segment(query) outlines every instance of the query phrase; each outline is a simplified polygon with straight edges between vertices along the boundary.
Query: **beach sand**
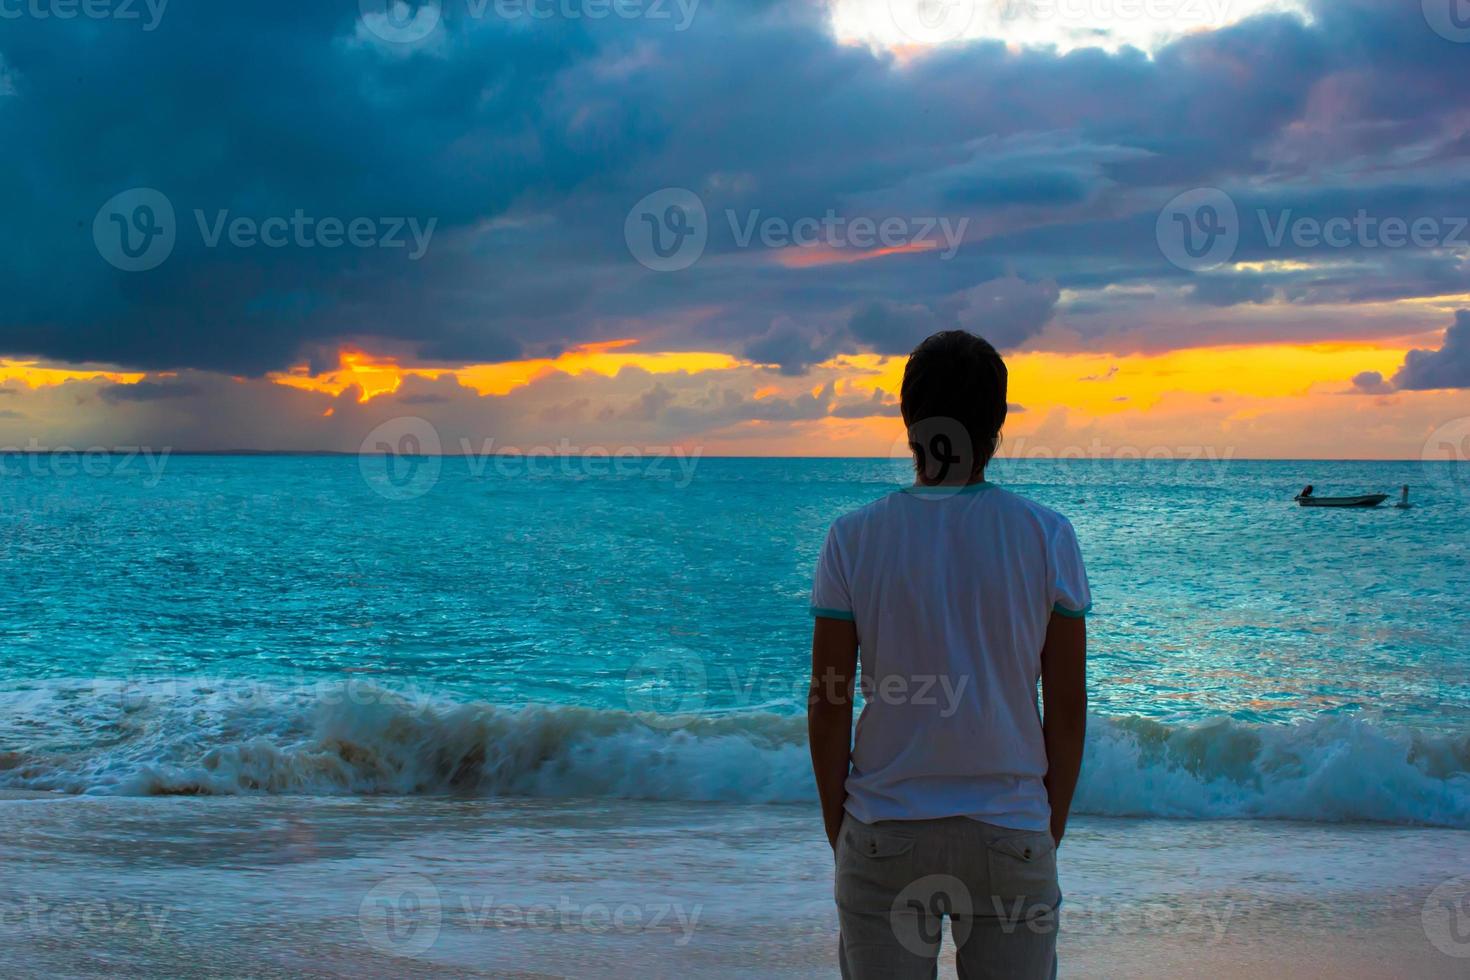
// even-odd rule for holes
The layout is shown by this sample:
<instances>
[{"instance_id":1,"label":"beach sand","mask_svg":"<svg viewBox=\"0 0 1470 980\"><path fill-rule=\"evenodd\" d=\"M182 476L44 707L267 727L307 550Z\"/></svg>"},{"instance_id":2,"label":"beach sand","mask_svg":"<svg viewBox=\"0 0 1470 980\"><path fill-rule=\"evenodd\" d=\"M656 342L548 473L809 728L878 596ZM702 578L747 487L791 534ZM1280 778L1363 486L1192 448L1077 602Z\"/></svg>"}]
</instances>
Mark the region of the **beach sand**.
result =
<instances>
[{"instance_id":1,"label":"beach sand","mask_svg":"<svg viewBox=\"0 0 1470 980\"><path fill-rule=\"evenodd\" d=\"M354 976L830 977L836 975L830 856L809 807L637 802L396 798L83 798L11 793L0 799L0 934L8 976ZM1470 831L1252 821L1223 822L1078 818L1063 848L1062 976L1073 977L1464 977L1470 968L1470 939L1426 932L1424 911L1430 892L1470 867Z\"/></svg>"}]
</instances>

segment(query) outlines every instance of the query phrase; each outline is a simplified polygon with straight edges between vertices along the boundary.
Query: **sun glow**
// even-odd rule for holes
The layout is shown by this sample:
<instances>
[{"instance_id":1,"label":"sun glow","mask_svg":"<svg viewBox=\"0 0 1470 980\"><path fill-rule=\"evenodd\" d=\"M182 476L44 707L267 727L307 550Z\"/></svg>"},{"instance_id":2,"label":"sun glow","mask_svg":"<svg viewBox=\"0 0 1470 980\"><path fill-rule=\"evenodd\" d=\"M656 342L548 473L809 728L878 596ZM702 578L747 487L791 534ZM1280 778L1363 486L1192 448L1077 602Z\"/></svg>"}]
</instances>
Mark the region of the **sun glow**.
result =
<instances>
[{"instance_id":1,"label":"sun glow","mask_svg":"<svg viewBox=\"0 0 1470 980\"><path fill-rule=\"evenodd\" d=\"M626 351L638 342L634 339L619 339L578 345L554 357L452 367L404 366L392 357L371 355L356 349L344 349L339 356L340 365L336 370L312 374L306 364L268 376L275 383L336 396L356 387L359 401L365 403L376 397L396 392L407 378L416 377L431 380L449 377L482 396L501 396L557 372L573 375L594 374L610 377L629 367L656 374L726 370L738 367L742 363L731 355L711 352Z\"/></svg>"},{"instance_id":2,"label":"sun glow","mask_svg":"<svg viewBox=\"0 0 1470 980\"><path fill-rule=\"evenodd\" d=\"M1010 399L1033 410L1060 405L1096 417L1150 408L1169 395L1226 395L1259 398L1299 397L1321 389L1343 389L1359 371L1377 371L1388 377L1403 363L1405 350L1363 343L1332 342L1306 345L1264 345L1183 349L1164 353L1127 355L1036 352L1007 355ZM856 390L898 392L905 359L860 355L836 361L853 373L852 384Z\"/></svg>"},{"instance_id":3,"label":"sun glow","mask_svg":"<svg viewBox=\"0 0 1470 980\"><path fill-rule=\"evenodd\" d=\"M103 369L90 370L76 367L60 368L42 366L36 361L21 361L0 359L0 385L12 381L18 381L33 389L63 384L70 381L106 381L119 384L134 384L146 377L144 372L120 372Z\"/></svg>"}]
</instances>

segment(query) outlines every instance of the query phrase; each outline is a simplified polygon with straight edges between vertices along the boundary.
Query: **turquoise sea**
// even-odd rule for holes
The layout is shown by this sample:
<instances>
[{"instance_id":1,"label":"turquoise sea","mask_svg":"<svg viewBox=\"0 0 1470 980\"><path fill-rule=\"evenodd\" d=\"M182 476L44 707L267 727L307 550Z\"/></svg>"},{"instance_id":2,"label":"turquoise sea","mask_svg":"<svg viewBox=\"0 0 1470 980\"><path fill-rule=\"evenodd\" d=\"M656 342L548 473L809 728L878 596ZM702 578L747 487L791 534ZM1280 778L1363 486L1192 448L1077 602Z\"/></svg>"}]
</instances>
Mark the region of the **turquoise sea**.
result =
<instances>
[{"instance_id":1,"label":"turquoise sea","mask_svg":"<svg viewBox=\"0 0 1470 980\"><path fill-rule=\"evenodd\" d=\"M0 788L108 796L309 794L810 804L804 725L810 573L831 519L901 485L906 466L892 460L638 458L615 468L581 459L403 459L345 456L10 457L0 487ZM990 478L1067 514L1079 532L1097 601L1089 627L1092 727L1078 808L1085 814L1470 826L1470 475L1454 463L998 461ZM1413 509L1304 510L1290 499L1307 482L1321 494L1412 489Z\"/></svg>"},{"instance_id":2,"label":"turquoise sea","mask_svg":"<svg viewBox=\"0 0 1470 980\"><path fill-rule=\"evenodd\" d=\"M905 481L905 465L887 460L621 458L183 456L4 457L0 478L0 939L8 976L413 977L523 976L823 978L836 973L832 870L810 783L804 727L809 577L828 522ZM1092 720L1076 814L1060 853L1062 976L1463 977L1470 917L1470 562L1470 475L1462 465L1216 462L997 462L991 479L1064 511L1079 530L1097 599L1090 623ZM1290 497L1309 481L1323 494L1413 487L1411 510L1304 511Z\"/></svg>"}]
</instances>

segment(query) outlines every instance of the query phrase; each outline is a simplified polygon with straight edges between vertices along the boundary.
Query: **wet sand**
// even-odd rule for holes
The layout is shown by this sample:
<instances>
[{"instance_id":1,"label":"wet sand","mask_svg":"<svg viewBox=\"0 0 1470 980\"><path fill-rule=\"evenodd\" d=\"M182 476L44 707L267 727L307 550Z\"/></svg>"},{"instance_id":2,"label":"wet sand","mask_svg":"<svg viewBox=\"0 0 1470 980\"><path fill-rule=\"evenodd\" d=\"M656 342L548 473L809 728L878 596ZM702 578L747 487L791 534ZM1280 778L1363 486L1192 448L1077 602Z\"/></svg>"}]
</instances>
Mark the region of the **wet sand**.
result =
<instances>
[{"instance_id":1,"label":"wet sand","mask_svg":"<svg viewBox=\"0 0 1470 980\"><path fill-rule=\"evenodd\" d=\"M0 802L0 933L7 976L397 976L828 977L835 975L830 856L807 807L605 801L267 798L84 798L7 794ZM1381 826L1079 818L1063 849L1062 975L1070 977L1463 977L1470 968L1470 939L1451 929L1445 899L1464 901L1455 877L1470 869L1470 832Z\"/></svg>"}]
</instances>

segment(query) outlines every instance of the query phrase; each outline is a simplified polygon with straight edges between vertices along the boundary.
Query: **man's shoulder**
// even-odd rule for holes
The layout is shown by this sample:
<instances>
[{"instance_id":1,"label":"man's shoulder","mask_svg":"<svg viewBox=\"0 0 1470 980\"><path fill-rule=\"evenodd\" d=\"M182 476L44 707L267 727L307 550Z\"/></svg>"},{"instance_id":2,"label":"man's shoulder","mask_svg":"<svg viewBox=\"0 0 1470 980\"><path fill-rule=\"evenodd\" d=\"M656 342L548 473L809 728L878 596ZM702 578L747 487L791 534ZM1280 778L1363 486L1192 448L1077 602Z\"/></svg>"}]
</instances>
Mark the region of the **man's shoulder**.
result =
<instances>
[{"instance_id":1,"label":"man's shoulder","mask_svg":"<svg viewBox=\"0 0 1470 980\"><path fill-rule=\"evenodd\" d=\"M876 520L880 520L891 511L894 499L899 494L895 491L885 494L870 502L840 515L832 523L833 532L839 534L853 533Z\"/></svg>"},{"instance_id":2,"label":"man's shoulder","mask_svg":"<svg viewBox=\"0 0 1470 980\"><path fill-rule=\"evenodd\" d=\"M1023 495L997 486L992 492L995 502L1000 506L1013 512L1020 518L1028 520L1048 532L1054 532L1061 529L1070 527L1070 521L1060 512Z\"/></svg>"}]
</instances>

